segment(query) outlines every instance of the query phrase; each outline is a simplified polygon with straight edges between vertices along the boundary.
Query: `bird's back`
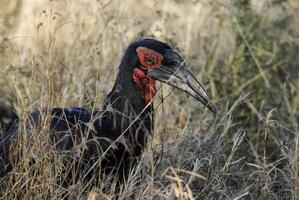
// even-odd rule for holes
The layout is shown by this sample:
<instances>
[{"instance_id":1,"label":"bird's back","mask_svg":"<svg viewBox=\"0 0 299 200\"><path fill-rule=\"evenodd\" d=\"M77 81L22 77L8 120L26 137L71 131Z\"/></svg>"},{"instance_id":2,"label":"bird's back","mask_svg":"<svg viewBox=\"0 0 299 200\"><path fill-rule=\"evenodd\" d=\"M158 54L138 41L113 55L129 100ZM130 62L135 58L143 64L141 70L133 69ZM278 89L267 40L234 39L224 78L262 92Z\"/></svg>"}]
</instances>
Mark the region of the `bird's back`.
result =
<instances>
[{"instance_id":1,"label":"bird's back","mask_svg":"<svg viewBox=\"0 0 299 200\"><path fill-rule=\"evenodd\" d=\"M128 123L128 116L124 116L120 113L113 111L107 111L89 110L77 107L70 108L53 108L50 115L51 116L49 134L50 140L57 150L66 155L67 163L75 163L74 166L82 168L81 172L85 172L90 174L95 171L90 169L96 165L101 167L101 171L110 173L116 170L118 175L122 177L127 175L131 166L135 163L145 144L144 138L134 142L132 140L136 136L131 136L127 133L123 132L130 123ZM0 141L0 176L8 172L11 168L9 161L9 154L12 142L19 136L19 121L16 121L12 126L1 134ZM35 111L30 114L26 123L27 135L31 138L33 133L39 133L44 120L40 111ZM145 131L141 128L139 122L139 127L133 125L126 131L143 136ZM118 124L124 124L122 129Z\"/></svg>"}]
</instances>

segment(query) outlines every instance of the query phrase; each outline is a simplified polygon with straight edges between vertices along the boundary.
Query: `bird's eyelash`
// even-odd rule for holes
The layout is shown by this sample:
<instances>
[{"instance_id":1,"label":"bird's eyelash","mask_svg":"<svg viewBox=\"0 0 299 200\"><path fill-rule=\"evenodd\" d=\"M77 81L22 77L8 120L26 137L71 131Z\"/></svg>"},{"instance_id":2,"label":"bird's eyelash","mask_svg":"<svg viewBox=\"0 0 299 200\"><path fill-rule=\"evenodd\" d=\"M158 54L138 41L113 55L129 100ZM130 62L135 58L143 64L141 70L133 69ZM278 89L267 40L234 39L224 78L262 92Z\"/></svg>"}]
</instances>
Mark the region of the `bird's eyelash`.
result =
<instances>
[{"instance_id":1,"label":"bird's eyelash","mask_svg":"<svg viewBox=\"0 0 299 200\"><path fill-rule=\"evenodd\" d=\"M149 57L145 57L144 59L146 63L147 62L149 64L155 64L154 60L153 59Z\"/></svg>"},{"instance_id":2,"label":"bird's eyelash","mask_svg":"<svg viewBox=\"0 0 299 200\"><path fill-rule=\"evenodd\" d=\"M163 56L159 53L151 49L149 49L145 47L138 47L136 50L138 55L141 66L141 67L150 68L159 67L161 63L162 59L163 61Z\"/></svg>"}]
</instances>

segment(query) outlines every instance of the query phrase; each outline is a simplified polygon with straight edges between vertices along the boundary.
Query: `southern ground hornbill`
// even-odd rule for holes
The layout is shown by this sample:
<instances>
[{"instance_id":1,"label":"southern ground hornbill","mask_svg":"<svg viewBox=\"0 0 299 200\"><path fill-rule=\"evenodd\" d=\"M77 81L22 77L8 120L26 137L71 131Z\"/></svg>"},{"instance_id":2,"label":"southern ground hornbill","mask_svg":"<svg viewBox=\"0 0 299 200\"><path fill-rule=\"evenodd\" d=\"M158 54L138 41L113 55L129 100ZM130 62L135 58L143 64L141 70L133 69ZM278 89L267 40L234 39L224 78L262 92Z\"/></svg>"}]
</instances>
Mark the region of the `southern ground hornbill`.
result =
<instances>
[{"instance_id":1,"label":"southern ground hornbill","mask_svg":"<svg viewBox=\"0 0 299 200\"><path fill-rule=\"evenodd\" d=\"M99 166L103 172L111 173L121 179L125 179L145 148L148 136L153 132L153 126L154 112L152 103L157 92L155 84L155 80L160 81L184 91L208 107L214 114L216 111L214 106L205 90L188 69L180 55L173 50L170 46L162 42L152 39L143 39L132 43L127 49L121 61L115 84L105 100L103 111L88 110L76 107L70 108L53 108L47 116L51 116L50 125L50 136L51 140L58 151L62 151L73 152L72 157L75 161L76 167L80 168L82 173L93 176L95 166ZM20 135L19 120L16 120L13 124L2 133L0 137L0 174L3 176L12 169L9 157L12 146L12 142ZM26 123L27 131L28 135L36 133L33 129L39 129L42 118L41 112L35 111L30 114ZM67 177L70 175L63 175Z\"/></svg>"}]
</instances>

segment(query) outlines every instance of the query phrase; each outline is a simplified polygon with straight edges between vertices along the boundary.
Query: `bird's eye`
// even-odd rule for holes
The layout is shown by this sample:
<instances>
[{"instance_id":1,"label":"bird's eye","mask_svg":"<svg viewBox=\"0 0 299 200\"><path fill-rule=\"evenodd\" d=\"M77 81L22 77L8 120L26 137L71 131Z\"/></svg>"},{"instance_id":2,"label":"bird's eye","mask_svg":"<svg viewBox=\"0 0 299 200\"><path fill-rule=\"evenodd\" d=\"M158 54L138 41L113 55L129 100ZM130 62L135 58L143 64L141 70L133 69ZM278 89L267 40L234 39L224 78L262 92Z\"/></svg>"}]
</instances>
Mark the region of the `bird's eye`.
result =
<instances>
[{"instance_id":1,"label":"bird's eye","mask_svg":"<svg viewBox=\"0 0 299 200\"><path fill-rule=\"evenodd\" d=\"M163 61L163 56L159 53L153 50L149 49L145 47L138 47L136 50L138 55L141 66L145 68L152 68L159 67L161 63L162 59Z\"/></svg>"},{"instance_id":2,"label":"bird's eye","mask_svg":"<svg viewBox=\"0 0 299 200\"><path fill-rule=\"evenodd\" d=\"M153 59L149 57L145 57L144 60L148 65L154 65L155 63Z\"/></svg>"}]
</instances>

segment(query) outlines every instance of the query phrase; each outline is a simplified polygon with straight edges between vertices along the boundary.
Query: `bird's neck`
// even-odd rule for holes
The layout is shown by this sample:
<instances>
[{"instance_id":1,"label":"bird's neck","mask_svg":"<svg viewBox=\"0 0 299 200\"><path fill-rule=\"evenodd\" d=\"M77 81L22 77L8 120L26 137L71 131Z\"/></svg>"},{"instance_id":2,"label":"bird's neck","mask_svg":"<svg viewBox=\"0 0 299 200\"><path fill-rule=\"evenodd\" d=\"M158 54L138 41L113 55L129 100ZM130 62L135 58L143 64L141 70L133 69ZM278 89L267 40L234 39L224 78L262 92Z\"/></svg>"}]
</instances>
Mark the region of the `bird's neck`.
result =
<instances>
[{"instance_id":1,"label":"bird's neck","mask_svg":"<svg viewBox=\"0 0 299 200\"><path fill-rule=\"evenodd\" d=\"M110 107L124 114L129 115L133 112L136 116L144 112L149 112L153 113L152 105L152 101L156 93L155 80L151 79L146 76L145 72L140 69L135 68L134 70L123 70L118 73L116 81L113 88L107 97L105 103L104 108Z\"/></svg>"},{"instance_id":2,"label":"bird's neck","mask_svg":"<svg viewBox=\"0 0 299 200\"><path fill-rule=\"evenodd\" d=\"M120 67L120 69L114 87L107 97L104 106L104 110L108 111L105 116L104 122L110 131L106 131L110 138L117 138L124 133L124 136L130 145L130 152L136 155L140 155L145 145L146 145L148 136L153 133L154 119L154 112L152 102L149 97L152 97L153 93L151 89L155 84L152 80L143 80L143 75L140 71L128 70L124 67ZM148 81L151 86L140 88ZM148 92L151 94L145 93L143 92Z\"/></svg>"}]
</instances>

